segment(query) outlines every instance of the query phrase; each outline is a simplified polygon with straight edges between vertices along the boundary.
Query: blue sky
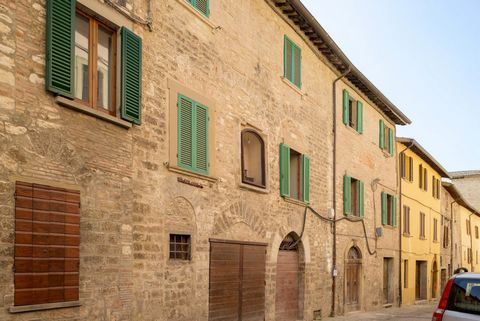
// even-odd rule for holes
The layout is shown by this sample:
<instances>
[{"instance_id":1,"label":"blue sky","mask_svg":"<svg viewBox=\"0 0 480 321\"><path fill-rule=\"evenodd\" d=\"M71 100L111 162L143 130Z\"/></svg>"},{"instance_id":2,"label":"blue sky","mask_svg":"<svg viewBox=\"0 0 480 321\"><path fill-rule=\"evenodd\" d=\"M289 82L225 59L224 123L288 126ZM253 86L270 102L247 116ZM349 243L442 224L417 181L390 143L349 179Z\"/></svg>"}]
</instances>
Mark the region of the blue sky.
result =
<instances>
[{"instance_id":1,"label":"blue sky","mask_svg":"<svg viewBox=\"0 0 480 321\"><path fill-rule=\"evenodd\" d=\"M334 0L302 0L304 4L317 19L353 63L398 107L413 121L411 125L398 127L398 136L413 137L437 159L448 171L480 169L480 20L478 16L480 9L480 0Z\"/></svg>"}]
</instances>

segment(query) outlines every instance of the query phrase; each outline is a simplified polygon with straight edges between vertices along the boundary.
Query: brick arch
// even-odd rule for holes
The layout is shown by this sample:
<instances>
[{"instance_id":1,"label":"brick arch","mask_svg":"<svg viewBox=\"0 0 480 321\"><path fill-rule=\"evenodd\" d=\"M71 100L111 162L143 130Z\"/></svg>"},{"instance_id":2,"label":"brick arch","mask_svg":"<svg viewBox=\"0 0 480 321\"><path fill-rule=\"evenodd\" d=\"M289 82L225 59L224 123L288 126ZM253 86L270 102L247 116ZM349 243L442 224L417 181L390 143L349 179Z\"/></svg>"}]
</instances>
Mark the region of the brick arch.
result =
<instances>
[{"instance_id":1,"label":"brick arch","mask_svg":"<svg viewBox=\"0 0 480 321\"><path fill-rule=\"evenodd\" d=\"M245 224L261 238L265 238L267 231L259 210L255 209L249 206L245 201L241 200L232 203L227 207L222 210L220 215L216 215L214 223L214 235L222 234L226 232L230 229L236 224L241 223Z\"/></svg>"}]
</instances>

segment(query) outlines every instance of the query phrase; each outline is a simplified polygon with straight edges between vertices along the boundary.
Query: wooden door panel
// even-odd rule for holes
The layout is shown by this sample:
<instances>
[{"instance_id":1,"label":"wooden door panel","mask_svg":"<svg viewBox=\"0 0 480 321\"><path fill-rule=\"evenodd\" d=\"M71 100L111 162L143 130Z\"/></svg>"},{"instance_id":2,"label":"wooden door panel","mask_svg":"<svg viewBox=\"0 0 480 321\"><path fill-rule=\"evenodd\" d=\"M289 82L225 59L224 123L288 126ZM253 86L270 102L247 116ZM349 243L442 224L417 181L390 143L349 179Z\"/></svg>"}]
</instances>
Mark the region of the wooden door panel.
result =
<instances>
[{"instance_id":1,"label":"wooden door panel","mask_svg":"<svg viewBox=\"0 0 480 321\"><path fill-rule=\"evenodd\" d=\"M265 313L265 259L265 246L247 245L243 245L242 285L242 298L241 321L263 321Z\"/></svg>"},{"instance_id":2,"label":"wooden door panel","mask_svg":"<svg viewBox=\"0 0 480 321\"><path fill-rule=\"evenodd\" d=\"M298 274L299 270L298 261L298 251L288 251L280 250L278 255L277 262L276 293L276 321L292 321L297 320L298 316Z\"/></svg>"}]
</instances>

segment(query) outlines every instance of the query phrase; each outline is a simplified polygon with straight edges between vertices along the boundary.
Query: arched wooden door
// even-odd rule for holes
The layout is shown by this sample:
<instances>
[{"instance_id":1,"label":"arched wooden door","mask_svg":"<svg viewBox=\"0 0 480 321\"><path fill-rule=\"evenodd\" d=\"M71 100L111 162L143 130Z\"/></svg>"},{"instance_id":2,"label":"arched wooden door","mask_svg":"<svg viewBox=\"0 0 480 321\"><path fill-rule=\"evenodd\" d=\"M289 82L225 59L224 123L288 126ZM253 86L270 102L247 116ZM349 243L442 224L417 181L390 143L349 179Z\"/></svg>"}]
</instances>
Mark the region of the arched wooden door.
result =
<instances>
[{"instance_id":1,"label":"arched wooden door","mask_svg":"<svg viewBox=\"0 0 480 321\"><path fill-rule=\"evenodd\" d=\"M360 303L359 299L360 295L361 265L361 253L357 247L354 246L349 249L345 264L345 300L346 310L350 311L359 310L360 308Z\"/></svg>"},{"instance_id":2,"label":"arched wooden door","mask_svg":"<svg viewBox=\"0 0 480 321\"><path fill-rule=\"evenodd\" d=\"M276 321L294 321L298 320L299 312L299 258L298 247L295 241L288 235L281 244L278 255L277 262L276 289Z\"/></svg>"}]
</instances>

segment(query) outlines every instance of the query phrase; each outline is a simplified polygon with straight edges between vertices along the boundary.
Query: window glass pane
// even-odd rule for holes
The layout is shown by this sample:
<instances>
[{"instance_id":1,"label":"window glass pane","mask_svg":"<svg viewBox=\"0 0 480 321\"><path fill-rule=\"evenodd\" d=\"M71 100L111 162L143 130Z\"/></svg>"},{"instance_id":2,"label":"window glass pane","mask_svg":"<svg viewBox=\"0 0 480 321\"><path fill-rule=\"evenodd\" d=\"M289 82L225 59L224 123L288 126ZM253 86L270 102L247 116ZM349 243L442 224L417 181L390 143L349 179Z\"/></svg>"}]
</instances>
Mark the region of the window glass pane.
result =
<instances>
[{"instance_id":1,"label":"window glass pane","mask_svg":"<svg viewBox=\"0 0 480 321\"><path fill-rule=\"evenodd\" d=\"M75 97L86 102L89 102L89 63L88 59L89 51L89 23L88 19L81 15L77 14L75 24Z\"/></svg>"},{"instance_id":2,"label":"window glass pane","mask_svg":"<svg viewBox=\"0 0 480 321\"><path fill-rule=\"evenodd\" d=\"M455 279L454 283L452 286L450 294L448 299L447 310L455 311L480 315L480 282L478 279L470 278L462 278L460 277Z\"/></svg>"},{"instance_id":3,"label":"window glass pane","mask_svg":"<svg viewBox=\"0 0 480 321\"><path fill-rule=\"evenodd\" d=\"M243 182L245 183L263 186L265 185L263 172L264 168L263 153L263 142L260 137L256 134L250 131L244 131L242 134L243 162Z\"/></svg>"},{"instance_id":4,"label":"window glass pane","mask_svg":"<svg viewBox=\"0 0 480 321\"><path fill-rule=\"evenodd\" d=\"M100 25L98 30L97 63L97 75L98 79L97 94L97 106L103 108L107 110L111 110L112 106L111 95L111 85L112 81L111 77L112 59L112 42L113 40L111 32L105 28Z\"/></svg>"}]
</instances>

